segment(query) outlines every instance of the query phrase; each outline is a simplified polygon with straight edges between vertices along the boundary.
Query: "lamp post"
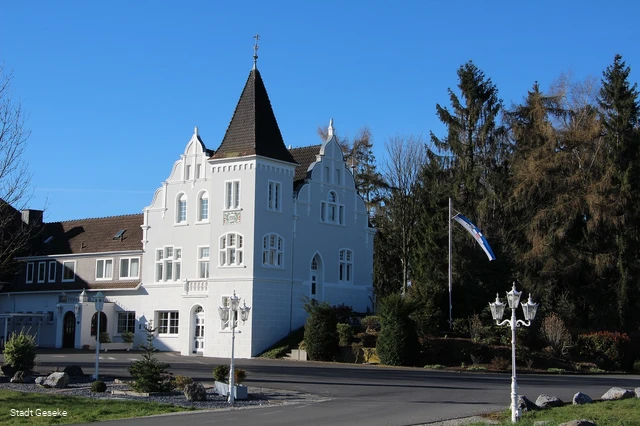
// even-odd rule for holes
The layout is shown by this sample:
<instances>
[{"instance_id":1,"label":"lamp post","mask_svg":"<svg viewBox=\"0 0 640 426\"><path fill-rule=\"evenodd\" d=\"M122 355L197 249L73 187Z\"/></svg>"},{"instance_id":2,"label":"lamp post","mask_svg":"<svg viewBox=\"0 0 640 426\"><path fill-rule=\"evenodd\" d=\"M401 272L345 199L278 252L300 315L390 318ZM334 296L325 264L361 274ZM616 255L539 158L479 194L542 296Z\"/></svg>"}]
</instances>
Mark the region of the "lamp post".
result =
<instances>
[{"instance_id":1,"label":"lamp post","mask_svg":"<svg viewBox=\"0 0 640 426\"><path fill-rule=\"evenodd\" d=\"M98 292L94 297L95 306L97 318L96 335L96 347L95 368L94 379L98 381L99 367L99 362L100 340L100 322L101 312L104 306L104 296L102 292Z\"/></svg>"},{"instance_id":2,"label":"lamp post","mask_svg":"<svg viewBox=\"0 0 640 426\"><path fill-rule=\"evenodd\" d=\"M507 324L511 327L512 335L512 370L511 393L511 419L512 423L516 423L520 417L521 414L518 408L517 380L516 375L516 328L522 325L529 327L534 319L539 304L533 302L530 294L527 303L522 303L525 321L516 319L516 310L520 301L521 293L517 291L514 283L511 291L507 292L506 296L509 307L512 311L511 319L506 319L500 323L504 312L505 306L500 300L498 295L496 295L496 301L489 304L493 318L498 326L502 326Z\"/></svg>"},{"instance_id":3,"label":"lamp post","mask_svg":"<svg viewBox=\"0 0 640 426\"><path fill-rule=\"evenodd\" d=\"M235 399L235 385L234 381L235 377L234 372L234 355L235 333L237 322L238 310L240 313L240 318L244 324L248 318L249 314L251 308L246 306L246 301L241 308L239 305L240 299L236 295L234 290L233 296L229 298L229 304L225 307L218 307L219 315L224 325L225 321L231 328L232 333L231 354L229 378L229 387L228 402L233 404Z\"/></svg>"}]
</instances>

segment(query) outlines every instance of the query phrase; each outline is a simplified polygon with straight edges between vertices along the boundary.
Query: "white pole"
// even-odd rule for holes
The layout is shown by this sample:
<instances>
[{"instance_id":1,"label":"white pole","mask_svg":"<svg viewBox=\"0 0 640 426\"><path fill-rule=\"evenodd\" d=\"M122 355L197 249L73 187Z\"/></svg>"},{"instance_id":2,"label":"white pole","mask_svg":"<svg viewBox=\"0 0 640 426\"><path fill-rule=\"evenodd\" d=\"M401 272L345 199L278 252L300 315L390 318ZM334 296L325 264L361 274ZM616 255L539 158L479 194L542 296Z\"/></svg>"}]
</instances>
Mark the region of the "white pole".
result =
<instances>
[{"instance_id":1,"label":"white pole","mask_svg":"<svg viewBox=\"0 0 640 426\"><path fill-rule=\"evenodd\" d=\"M452 217L452 201L449 197L449 211L448 216L449 236L448 265L448 274L449 296L449 320L450 330L452 330L452 225L451 221Z\"/></svg>"},{"instance_id":2,"label":"white pole","mask_svg":"<svg viewBox=\"0 0 640 426\"><path fill-rule=\"evenodd\" d=\"M229 384L229 391L228 402L233 405L235 396L234 393L234 352L235 330L235 323L234 312L232 306L230 306L229 311L229 317L231 322L232 334L231 357Z\"/></svg>"},{"instance_id":3,"label":"white pole","mask_svg":"<svg viewBox=\"0 0 640 426\"><path fill-rule=\"evenodd\" d=\"M101 311L99 309L97 312L97 318L96 339L96 349L95 368L95 372L94 379L98 381L99 375L99 362L100 340L100 316Z\"/></svg>"},{"instance_id":4,"label":"white pole","mask_svg":"<svg viewBox=\"0 0 640 426\"><path fill-rule=\"evenodd\" d=\"M516 328L517 324L516 315L516 308L513 306L512 311L511 327L512 333L512 372L511 395L511 419L512 423L516 423L519 419L520 415L518 408L517 380L516 375Z\"/></svg>"}]
</instances>

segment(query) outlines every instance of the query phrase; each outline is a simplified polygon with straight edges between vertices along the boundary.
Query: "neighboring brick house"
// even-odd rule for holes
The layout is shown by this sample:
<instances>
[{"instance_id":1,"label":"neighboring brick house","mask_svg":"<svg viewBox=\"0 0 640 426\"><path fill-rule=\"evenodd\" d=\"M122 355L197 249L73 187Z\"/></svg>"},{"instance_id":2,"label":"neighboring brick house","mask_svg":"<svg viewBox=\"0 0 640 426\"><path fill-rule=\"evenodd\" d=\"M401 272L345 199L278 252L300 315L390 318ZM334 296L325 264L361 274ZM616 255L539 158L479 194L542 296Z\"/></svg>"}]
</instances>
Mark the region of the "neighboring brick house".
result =
<instances>
[{"instance_id":1,"label":"neighboring brick house","mask_svg":"<svg viewBox=\"0 0 640 426\"><path fill-rule=\"evenodd\" d=\"M137 343L144 340L143 326L151 324L158 330L155 342L158 349L210 356L229 356L231 340L228 324L220 320L217 307L226 303L234 292L252 309L247 323L237 323L236 356L245 357L255 356L292 330L303 325L306 315L303 306L305 296L333 304L343 303L363 312L370 309L372 296L373 250L374 229L369 226L368 215L330 123L327 140L321 145L291 149L286 148L259 71L253 67L222 142L216 151L206 148L196 129L179 159L142 214L46 224L41 243L32 256L18 259L25 266L13 285L0 293L0 312L6 315L40 311L47 319L37 319L48 332L40 340L40 345L78 348L92 343L95 333L95 311L91 297L99 290L106 296L104 330L116 338L123 329L135 331Z\"/></svg>"}]
</instances>

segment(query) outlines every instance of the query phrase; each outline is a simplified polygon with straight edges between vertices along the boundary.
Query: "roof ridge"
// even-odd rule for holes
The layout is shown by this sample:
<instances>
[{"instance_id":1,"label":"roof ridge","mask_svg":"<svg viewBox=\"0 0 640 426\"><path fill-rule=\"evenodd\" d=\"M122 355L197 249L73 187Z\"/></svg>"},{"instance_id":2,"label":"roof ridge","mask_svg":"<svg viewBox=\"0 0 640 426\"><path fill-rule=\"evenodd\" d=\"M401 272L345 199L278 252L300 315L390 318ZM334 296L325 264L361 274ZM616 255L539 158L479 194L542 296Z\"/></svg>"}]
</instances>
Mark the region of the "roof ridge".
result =
<instances>
[{"instance_id":1,"label":"roof ridge","mask_svg":"<svg viewBox=\"0 0 640 426\"><path fill-rule=\"evenodd\" d=\"M143 216L143 213L132 213L130 214L116 215L96 217L83 218L63 220L59 221L49 222L45 222L45 224L65 223L92 220L110 219L119 218L139 216Z\"/></svg>"}]
</instances>

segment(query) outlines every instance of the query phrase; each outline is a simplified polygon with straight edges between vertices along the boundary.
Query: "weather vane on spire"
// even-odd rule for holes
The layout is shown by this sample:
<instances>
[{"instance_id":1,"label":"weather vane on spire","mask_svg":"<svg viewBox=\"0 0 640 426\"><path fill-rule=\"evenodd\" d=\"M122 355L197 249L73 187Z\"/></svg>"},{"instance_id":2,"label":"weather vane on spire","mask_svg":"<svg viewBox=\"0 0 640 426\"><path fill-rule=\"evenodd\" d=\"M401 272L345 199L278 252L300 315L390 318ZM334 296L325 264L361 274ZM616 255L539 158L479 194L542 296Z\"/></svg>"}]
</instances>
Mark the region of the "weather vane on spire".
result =
<instances>
[{"instance_id":1,"label":"weather vane on spire","mask_svg":"<svg viewBox=\"0 0 640 426\"><path fill-rule=\"evenodd\" d=\"M254 62L254 69L256 69L258 55L257 53L259 48L258 43L260 38L259 33L252 37L255 39L254 50L254 56L253 54Z\"/></svg>"}]
</instances>

